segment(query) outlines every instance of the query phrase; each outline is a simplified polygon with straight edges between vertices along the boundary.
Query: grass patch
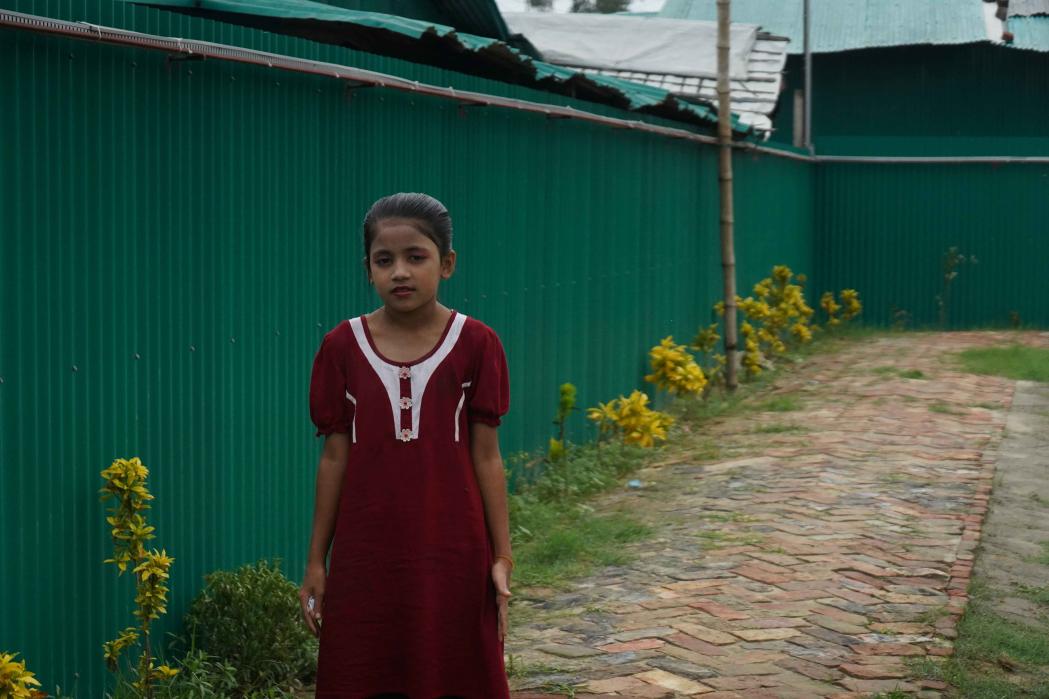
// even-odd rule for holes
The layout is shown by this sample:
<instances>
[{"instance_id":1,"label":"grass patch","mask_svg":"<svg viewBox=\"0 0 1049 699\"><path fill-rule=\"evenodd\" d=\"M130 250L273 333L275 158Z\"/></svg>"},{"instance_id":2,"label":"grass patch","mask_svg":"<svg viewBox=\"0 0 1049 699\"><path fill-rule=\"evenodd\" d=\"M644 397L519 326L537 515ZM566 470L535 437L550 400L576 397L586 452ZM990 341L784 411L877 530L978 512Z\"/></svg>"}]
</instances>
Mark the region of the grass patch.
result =
<instances>
[{"instance_id":1,"label":"grass patch","mask_svg":"<svg viewBox=\"0 0 1049 699\"><path fill-rule=\"evenodd\" d=\"M508 678L520 678L527 677L539 674L555 674L563 671L561 668L543 663L530 663L513 654L508 654L505 666Z\"/></svg>"},{"instance_id":2,"label":"grass patch","mask_svg":"<svg viewBox=\"0 0 1049 699\"><path fill-rule=\"evenodd\" d=\"M954 656L943 660L916 657L906 664L913 678L939 680L949 683L953 689L946 696L970 699L1018 699L1022 697L1049 698L1049 637L1044 630L998 616L990 605L990 590L979 580L971 588L972 596L968 609L959 624ZM943 612L945 608L937 608L926 613L923 623L934 623L933 613Z\"/></svg>"},{"instance_id":3,"label":"grass patch","mask_svg":"<svg viewBox=\"0 0 1049 699\"><path fill-rule=\"evenodd\" d=\"M933 412L943 414L958 415L962 414L961 412L956 410L948 404L941 402L935 402L930 404L928 408L930 412Z\"/></svg>"},{"instance_id":4,"label":"grass patch","mask_svg":"<svg viewBox=\"0 0 1049 699\"><path fill-rule=\"evenodd\" d=\"M894 690L887 693L880 693L873 695L872 699L912 699L913 695L911 693L901 690Z\"/></svg>"},{"instance_id":5,"label":"grass patch","mask_svg":"<svg viewBox=\"0 0 1049 699\"><path fill-rule=\"evenodd\" d=\"M598 566L623 564L629 560L624 544L644 539L651 534L650 528L624 513L616 512L597 514L585 502L589 497L614 487L649 461L652 451L611 442L580 446L569 445L564 459L554 464L544 463L545 467L537 476L527 472L509 500L511 532L515 561L515 581L525 585L564 587L568 580L585 575Z\"/></svg>"},{"instance_id":6,"label":"grass patch","mask_svg":"<svg viewBox=\"0 0 1049 699\"><path fill-rule=\"evenodd\" d=\"M972 373L1003 376L1010 379L1049 382L1049 349L1028 347L1021 345L1012 345L1007 347L999 347L971 349L960 352L957 356L964 370Z\"/></svg>"},{"instance_id":7,"label":"grass patch","mask_svg":"<svg viewBox=\"0 0 1049 699\"><path fill-rule=\"evenodd\" d=\"M798 425L782 423L774 423L760 426L751 431L753 434L771 434L794 433L807 431L806 429Z\"/></svg>"},{"instance_id":8,"label":"grass patch","mask_svg":"<svg viewBox=\"0 0 1049 699\"><path fill-rule=\"evenodd\" d=\"M946 606L938 606L929 609L916 616L915 621L919 623L932 626L933 625L948 614Z\"/></svg>"},{"instance_id":9,"label":"grass patch","mask_svg":"<svg viewBox=\"0 0 1049 699\"><path fill-rule=\"evenodd\" d=\"M880 366L871 370L871 373L885 377L897 376L902 378L911 379L926 379L925 374L920 370L914 369L906 370L891 366Z\"/></svg>"},{"instance_id":10,"label":"grass patch","mask_svg":"<svg viewBox=\"0 0 1049 699\"><path fill-rule=\"evenodd\" d=\"M728 533L718 530L701 530L694 535L700 539L700 545L703 550L713 550L728 546L735 546L739 545L754 546L758 545L764 541L764 537L754 534L736 534Z\"/></svg>"},{"instance_id":11,"label":"grass patch","mask_svg":"<svg viewBox=\"0 0 1049 699\"><path fill-rule=\"evenodd\" d=\"M1032 586L1024 584L1016 584L1018 594L1040 606L1044 606L1049 607L1049 585L1041 586Z\"/></svg>"},{"instance_id":12,"label":"grass patch","mask_svg":"<svg viewBox=\"0 0 1049 699\"><path fill-rule=\"evenodd\" d=\"M787 412L800 410L802 406L800 400L794 396L785 395L787 396L777 396L754 404L752 409L765 412Z\"/></svg>"},{"instance_id":13,"label":"grass patch","mask_svg":"<svg viewBox=\"0 0 1049 699\"><path fill-rule=\"evenodd\" d=\"M695 516L700 519L724 523L730 522L734 523L754 521L755 517L737 512L706 512Z\"/></svg>"},{"instance_id":14,"label":"grass patch","mask_svg":"<svg viewBox=\"0 0 1049 699\"><path fill-rule=\"evenodd\" d=\"M1031 561L1044 565L1049 566L1049 541L1044 541L1039 544L1043 550L1039 555L1032 557Z\"/></svg>"}]
</instances>

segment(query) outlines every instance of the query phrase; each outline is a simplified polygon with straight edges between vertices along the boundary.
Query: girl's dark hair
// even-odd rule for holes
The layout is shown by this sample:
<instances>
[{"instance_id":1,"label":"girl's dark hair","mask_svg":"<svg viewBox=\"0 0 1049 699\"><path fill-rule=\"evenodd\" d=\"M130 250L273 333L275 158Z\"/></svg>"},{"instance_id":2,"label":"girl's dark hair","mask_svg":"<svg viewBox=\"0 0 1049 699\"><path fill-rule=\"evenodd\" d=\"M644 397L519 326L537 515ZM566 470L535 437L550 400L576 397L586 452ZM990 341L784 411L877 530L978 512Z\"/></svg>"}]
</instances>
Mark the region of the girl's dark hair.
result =
<instances>
[{"instance_id":1,"label":"girl's dark hair","mask_svg":"<svg viewBox=\"0 0 1049 699\"><path fill-rule=\"evenodd\" d=\"M434 242L442 257L452 250L452 222L446 207L434 197L421 193L398 193L381 198L372 205L363 222L364 245L366 256L370 255L370 248L377 234L378 224L384 220L394 218L409 219L416 223L420 231Z\"/></svg>"}]
</instances>

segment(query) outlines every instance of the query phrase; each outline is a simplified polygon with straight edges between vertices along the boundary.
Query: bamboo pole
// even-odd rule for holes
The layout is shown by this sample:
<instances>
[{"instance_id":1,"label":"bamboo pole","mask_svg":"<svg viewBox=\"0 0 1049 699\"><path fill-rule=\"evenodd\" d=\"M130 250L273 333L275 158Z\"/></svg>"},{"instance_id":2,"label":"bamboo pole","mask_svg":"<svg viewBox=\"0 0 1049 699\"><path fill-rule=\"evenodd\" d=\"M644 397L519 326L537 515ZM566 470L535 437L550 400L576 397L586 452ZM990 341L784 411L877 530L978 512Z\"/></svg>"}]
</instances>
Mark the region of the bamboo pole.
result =
<instances>
[{"instance_id":1,"label":"bamboo pole","mask_svg":"<svg viewBox=\"0 0 1049 699\"><path fill-rule=\"evenodd\" d=\"M724 302L724 345L726 361L725 372L726 387L730 392L737 388L737 327L734 230L732 156L732 139L729 68L730 32L730 0L717 0L718 28L717 51L717 72L719 163L720 223Z\"/></svg>"}]
</instances>

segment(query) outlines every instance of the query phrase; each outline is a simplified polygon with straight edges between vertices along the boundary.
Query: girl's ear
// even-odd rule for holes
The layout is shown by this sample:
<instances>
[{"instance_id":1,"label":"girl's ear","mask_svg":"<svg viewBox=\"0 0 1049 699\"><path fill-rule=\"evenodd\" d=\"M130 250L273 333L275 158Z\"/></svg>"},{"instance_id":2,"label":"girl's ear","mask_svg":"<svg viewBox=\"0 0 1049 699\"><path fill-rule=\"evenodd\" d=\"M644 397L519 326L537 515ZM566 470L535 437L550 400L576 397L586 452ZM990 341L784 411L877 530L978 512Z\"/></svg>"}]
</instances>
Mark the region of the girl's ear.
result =
<instances>
[{"instance_id":1,"label":"girl's ear","mask_svg":"<svg viewBox=\"0 0 1049 699\"><path fill-rule=\"evenodd\" d=\"M373 284L373 280L370 271L369 261L367 257L362 258L362 262L366 272L367 280L369 285Z\"/></svg>"},{"instance_id":2,"label":"girl's ear","mask_svg":"<svg viewBox=\"0 0 1049 699\"><path fill-rule=\"evenodd\" d=\"M455 270L456 258L456 252L452 250L441 258L441 275L442 279L447 279L451 277Z\"/></svg>"}]
</instances>

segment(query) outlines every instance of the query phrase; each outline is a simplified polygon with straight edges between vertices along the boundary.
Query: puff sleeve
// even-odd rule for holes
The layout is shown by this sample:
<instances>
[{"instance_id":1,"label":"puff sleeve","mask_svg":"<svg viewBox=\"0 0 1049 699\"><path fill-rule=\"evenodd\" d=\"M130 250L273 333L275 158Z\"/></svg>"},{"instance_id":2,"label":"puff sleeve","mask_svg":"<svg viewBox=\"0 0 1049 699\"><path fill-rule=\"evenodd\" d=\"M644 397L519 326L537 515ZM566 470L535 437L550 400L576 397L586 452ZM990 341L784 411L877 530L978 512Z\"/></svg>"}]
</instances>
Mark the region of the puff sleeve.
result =
<instances>
[{"instance_id":1,"label":"puff sleeve","mask_svg":"<svg viewBox=\"0 0 1049 699\"><path fill-rule=\"evenodd\" d=\"M468 421L479 422L493 426L498 426L509 408L509 378L506 357L502 344L494 331L488 329L481 344L473 382L473 392L468 405Z\"/></svg>"},{"instance_id":2,"label":"puff sleeve","mask_svg":"<svg viewBox=\"0 0 1049 699\"><path fill-rule=\"evenodd\" d=\"M316 436L351 432L352 416L346 395L347 391L344 368L342 360L329 337L325 337L314 360L310 384L309 398L310 416L317 429Z\"/></svg>"}]
</instances>

